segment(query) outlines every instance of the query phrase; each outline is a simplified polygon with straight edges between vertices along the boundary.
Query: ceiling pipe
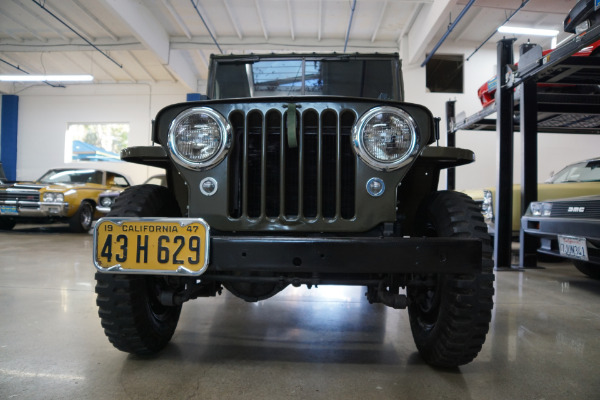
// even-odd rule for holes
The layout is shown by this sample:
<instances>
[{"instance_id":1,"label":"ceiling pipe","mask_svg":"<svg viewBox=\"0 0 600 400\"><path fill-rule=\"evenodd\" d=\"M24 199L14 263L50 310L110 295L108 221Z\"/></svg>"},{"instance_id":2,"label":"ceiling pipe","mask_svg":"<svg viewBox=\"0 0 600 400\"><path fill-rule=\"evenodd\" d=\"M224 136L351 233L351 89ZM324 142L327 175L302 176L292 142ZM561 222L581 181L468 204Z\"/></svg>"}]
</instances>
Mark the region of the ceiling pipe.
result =
<instances>
[{"instance_id":1,"label":"ceiling pipe","mask_svg":"<svg viewBox=\"0 0 600 400\"><path fill-rule=\"evenodd\" d=\"M470 0L468 4L466 5L452 24L448 28L446 32L442 37L435 46L431 53L428 54L425 60L420 66L423 67L430 61L433 56L449 35L453 31L455 27L462 18L471 7L474 4L475 0Z\"/></svg>"},{"instance_id":2,"label":"ceiling pipe","mask_svg":"<svg viewBox=\"0 0 600 400\"><path fill-rule=\"evenodd\" d=\"M3 59L0 59L0 62L2 62L10 66L11 67L16 69L24 73L25 74L30 75L30 73L26 71L19 66L13 64ZM65 88L65 86L60 84L51 84L50 82L46 81L43 82L49 86L61 88Z\"/></svg>"},{"instance_id":3,"label":"ceiling pipe","mask_svg":"<svg viewBox=\"0 0 600 400\"><path fill-rule=\"evenodd\" d=\"M36 4L63 25L83 40L89 45L99 52L115 64L121 69L124 67L116 61L107 54L105 53L95 45L71 27L60 18L45 7L45 5L35 0L31 0Z\"/></svg>"},{"instance_id":4,"label":"ceiling pipe","mask_svg":"<svg viewBox=\"0 0 600 400\"><path fill-rule=\"evenodd\" d=\"M519 11L531 0L524 0L520 6L520 7L515 10L503 23L490 34L491 35L479 45L466 59L466 61L469 61L472 56L484 45L497 33L498 28L503 26Z\"/></svg>"},{"instance_id":5,"label":"ceiling pipe","mask_svg":"<svg viewBox=\"0 0 600 400\"><path fill-rule=\"evenodd\" d=\"M348 42L349 38L350 31L352 23L356 5L356 0L353 0L353 4L351 8L351 13L348 26L347 32L345 40L344 48L343 52L346 52Z\"/></svg>"},{"instance_id":6,"label":"ceiling pipe","mask_svg":"<svg viewBox=\"0 0 600 400\"><path fill-rule=\"evenodd\" d=\"M191 3L204 25L212 39L214 43L219 50L221 54L224 54L223 50L222 50L214 36L203 17L198 9L196 4L194 4L194 0L190 0Z\"/></svg>"}]
</instances>

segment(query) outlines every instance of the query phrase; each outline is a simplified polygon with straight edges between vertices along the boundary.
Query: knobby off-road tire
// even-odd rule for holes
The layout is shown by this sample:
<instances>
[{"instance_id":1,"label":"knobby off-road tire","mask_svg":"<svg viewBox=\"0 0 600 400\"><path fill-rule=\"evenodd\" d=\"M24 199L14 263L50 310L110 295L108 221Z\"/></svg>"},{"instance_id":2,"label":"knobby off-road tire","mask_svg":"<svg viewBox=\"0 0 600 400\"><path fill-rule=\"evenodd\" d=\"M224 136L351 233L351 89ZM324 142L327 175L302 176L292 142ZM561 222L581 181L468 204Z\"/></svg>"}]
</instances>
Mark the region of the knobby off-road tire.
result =
<instances>
[{"instance_id":1,"label":"knobby off-road tire","mask_svg":"<svg viewBox=\"0 0 600 400\"><path fill-rule=\"evenodd\" d=\"M574 260L573 263L576 268L582 273L591 278L598 280L600 280L600 265L594 264L589 262Z\"/></svg>"},{"instance_id":2,"label":"knobby off-road tire","mask_svg":"<svg viewBox=\"0 0 600 400\"><path fill-rule=\"evenodd\" d=\"M459 192L442 191L433 194L421 210L417 227L419 234L426 236L468 238L476 238L482 240L482 272L469 274L445 274L421 276L423 283L428 282L425 286L410 286L406 289L409 300L408 312L414 341L421 356L428 364L438 367L454 367L470 363L481 350L490 325L494 291L493 286L494 281L491 242L479 208L471 198Z\"/></svg>"},{"instance_id":3,"label":"knobby off-road tire","mask_svg":"<svg viewBox=\"0 0 600 400\"><path fill-rule=\"evenodd\" d=\"M164 306L158 300L159 293L164 289L166 282L163 277L135 275L111 274L96 272L96 283L97 303L102 326L110 342L119 350L140 355L152 354L162 349L167 345L175 331L181 311L182 306ZM164 187L153 185L142 185L129 188L120 195L108 215L110 217L147 217L170 216L175 217L180 215L179 209L170 191Z\"/></svg>"},{"instance_id":4,"label":"knobby off-road tire","mask_svg":"<svg viewBox=\"0 0 600 400\"><path fill-rule=\"evenodd\" d=\"M91 229L95 210L93 204L87 201L83 201L80 205L76 213L69 219L69 223L70 231L76 233L82 233L87 232Z\"/></svg>"}]
</instances>

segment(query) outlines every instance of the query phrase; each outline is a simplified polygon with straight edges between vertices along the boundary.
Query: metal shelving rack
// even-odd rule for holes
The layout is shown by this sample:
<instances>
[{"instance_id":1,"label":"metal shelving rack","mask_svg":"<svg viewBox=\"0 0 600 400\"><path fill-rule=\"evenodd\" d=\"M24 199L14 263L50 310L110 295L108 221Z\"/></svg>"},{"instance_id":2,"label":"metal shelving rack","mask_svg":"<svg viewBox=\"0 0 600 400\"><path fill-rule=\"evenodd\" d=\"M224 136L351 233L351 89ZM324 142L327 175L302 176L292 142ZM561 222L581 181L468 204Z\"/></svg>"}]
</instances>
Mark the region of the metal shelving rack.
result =
<instances>
[{"instance_id":1,"label":"metal shelving rack","mask_svg":"<svg viewBox=\"0 0 600 400\"><path fill-rule=\"evenodd\" d=\"M600 39L600 24L577 36L567 43L543 57L541 47L531 44L521 45L518 69L514 72L513 39L503 39L497 43L498 87L494 103L481 111L461 120L456 120L454 113L455 102L447 102L448 146L454 145L456 131L463 130L496 131L498 152L496 198L494 202L495 227L494 246L494 256L497 270L517 268L536 268L537 240L525 234L521 228L519 263L516 267L511 265L513 166L514 130L521 130L522 150L521 191L521 215L523 215L529 203L537 200L537 132L556 133L600 134L600 93L538 93L538 83L546 83L566 85L600 85L600 57L577 57L572 55ZM448 171L448 189L454 189L454 171ZM496 119L488 118L496 113Z\"/></svg>"}]
</instances>

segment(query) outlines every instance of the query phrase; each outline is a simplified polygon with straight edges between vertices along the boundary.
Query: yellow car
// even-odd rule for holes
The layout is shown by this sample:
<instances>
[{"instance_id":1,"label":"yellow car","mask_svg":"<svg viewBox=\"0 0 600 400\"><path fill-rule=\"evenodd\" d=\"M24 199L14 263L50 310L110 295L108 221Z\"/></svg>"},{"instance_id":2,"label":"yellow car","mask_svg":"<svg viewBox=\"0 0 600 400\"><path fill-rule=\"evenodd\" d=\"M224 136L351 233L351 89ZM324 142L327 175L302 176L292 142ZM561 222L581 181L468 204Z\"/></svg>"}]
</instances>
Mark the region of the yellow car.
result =
<instances>
[{"instance_id":1,"label":"yellow car","mask_svg":"<svg viewBox=\"0 0 600 400\"><path fill-rule=\"evenodd\" d=\"M130 186L129 180L121 174L93 169L82 169L65 168L61 169L51 169L35 182L27 183L6 183L0 185L0 229L11 230L18 222L64 221L68 222L72 232L86 232L91 228L93 219L98 216L96 209L99 194L107 190L121 191Z\"/></svg>"},{"instance_id":2,"label":"yellow car","mask_svg":"<svg viewBox=\"0 0 600 400\"><path fill-rule=\"evenodd\" d=\"M538 200L540 201L600 194L600 158L594 158L569 165L554 175L544 183L538 184ZM482 213L487 224L489 232L493 234L495 230L494 225L494 206L493 201L496 195L496 188L487 188L482 190L468 190L463 192L465 193L481 204ZM520 230L521 208L521 189L520 185L513 185L513 200L512 227L513 235L518 235Z\"/></svg>"}]
</instances>

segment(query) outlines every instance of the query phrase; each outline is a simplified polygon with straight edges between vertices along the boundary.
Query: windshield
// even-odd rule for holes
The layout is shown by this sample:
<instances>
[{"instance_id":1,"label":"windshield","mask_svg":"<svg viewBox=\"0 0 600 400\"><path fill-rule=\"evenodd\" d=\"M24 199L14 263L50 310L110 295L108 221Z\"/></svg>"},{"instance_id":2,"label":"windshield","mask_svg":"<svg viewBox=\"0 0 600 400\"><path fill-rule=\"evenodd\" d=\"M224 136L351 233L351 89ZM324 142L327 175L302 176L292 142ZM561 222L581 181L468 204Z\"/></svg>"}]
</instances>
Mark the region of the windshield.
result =
<instances>
[{"instance_id":1,"label":"windshield","mask_svg":"<svg viewBox=\"0 0 600 400\"><path fill-rule=\"evenodd\" d=\"M78 170L50 170L39 179L38 182L51 184L58 183L91 183L102 184L102 172L94 170Z\"/></svg>"},{"instance_id":2,"label":"windshield","mask_svg":"<svg viewBox=\"0 0 600 400\"><path fill-rule=\"evenodd\" d=\"M290 58L255 60L257 59L239 60L222 60L214 63L215 72L211 98L216 99L279 96L326 96L330 95L401 100L401 92L398 88L399 61L391 58L385 59L314 59L305 57L296 59Z\"/></svg>"},{"instance_id":3,"label":"windshield","mask_svg":"<svg viewBox=\"0 0 600 400\"><path fill-rule=\"evenodd\" d=\"M568 166L550 178L549 183L583 182L600 182L600 160L579 163Z\"/></svg>"}]
</instances>

